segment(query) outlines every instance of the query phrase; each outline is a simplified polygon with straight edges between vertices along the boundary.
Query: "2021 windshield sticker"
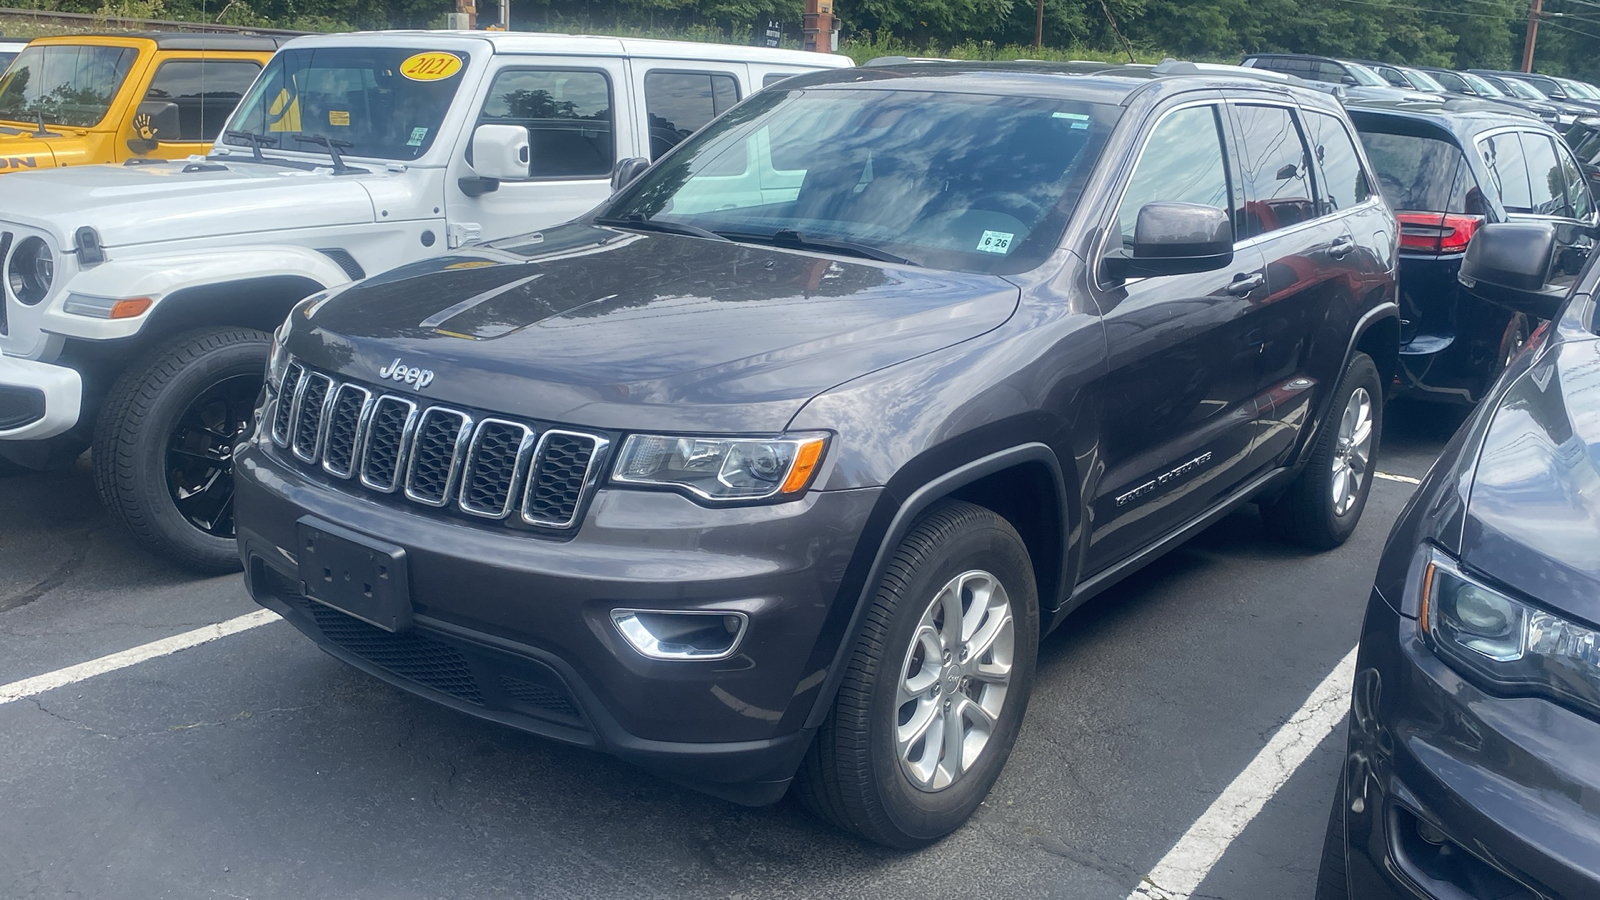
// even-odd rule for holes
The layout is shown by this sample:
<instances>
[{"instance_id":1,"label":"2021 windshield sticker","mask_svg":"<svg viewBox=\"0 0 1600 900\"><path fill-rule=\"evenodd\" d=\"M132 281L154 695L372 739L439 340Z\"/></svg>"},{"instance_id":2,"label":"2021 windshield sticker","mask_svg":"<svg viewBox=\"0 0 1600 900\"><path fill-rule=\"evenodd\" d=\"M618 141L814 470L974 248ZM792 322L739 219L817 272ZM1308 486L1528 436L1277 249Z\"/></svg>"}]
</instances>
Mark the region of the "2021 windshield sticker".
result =
<instances>
[{"instance_id":1,"label":"2021 windshield sticker","mask_svg":"<svg viewBox=\"0 0 1600 900\"><path fill-rule=\"evenodd\" d=\"M416 53L400 64L400 73L408 79L415 81L436 81L445 79L455 75L461 68L462 62L461 58L452 53L437 51Z\"/></svg>"}]
</instances>

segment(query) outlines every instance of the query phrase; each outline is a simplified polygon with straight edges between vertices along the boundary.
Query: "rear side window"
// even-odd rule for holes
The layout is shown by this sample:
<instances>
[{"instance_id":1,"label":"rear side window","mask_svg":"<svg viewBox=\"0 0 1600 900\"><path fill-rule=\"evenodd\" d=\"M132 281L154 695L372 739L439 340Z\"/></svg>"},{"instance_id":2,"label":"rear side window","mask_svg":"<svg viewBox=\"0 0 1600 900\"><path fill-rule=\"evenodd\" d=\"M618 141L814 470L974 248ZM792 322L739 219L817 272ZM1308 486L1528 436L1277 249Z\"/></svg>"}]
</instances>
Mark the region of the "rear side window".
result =
<instances>
[{"instance_id":1,"label":"rear side window","mask_svg":"<svg viewBox=\"0 0 1600 900\"><path fill-rule=\"evenodd\" d=\"M1469 94L1473 93L1468 86L1466 80L1454 73L1439 71L1429 71L1429 75L1448 91L1456 93Z\"/></svg>"},{"instance_id":2,"label":"rear side window","mask_svg":"<svg viewBox=\"0 0 1600 900\"><path fill-rule=\"evenodd\" d=\"M1532 211L1538 215L1565 216L1569 214L1566 204L1564 179L1552 140L1546 136L1521 132L1520 137L1527 163Z\"/></svg>"},{"instance_id":3,"label":"rear side window","mask_svg":"<svg viewBox=\"0 0 1600 900\"><path fill-rule=\"evenodd\" d=\"M1307 153L1300 129L1290 109L1276 106L1239 105L1234 107L1240 128L1242 143L1242 170L1246 193L1243 235L1250 237L1304 222L1316 216Z\"/></svg>"},{"instance_id":4,"label":"rear side window","mask_svg":"<svg viewBox=\"0 0 1600 900\"><path fill-rule=\"evenodd\" d=\"M1129 182L1118 212L1118 222L1124 247L1131 250L1139 211L1146 204L1160 201L1193 203L1228 210L1230 194L1224 153L1216 106L1181 108L1162 119L1151 133Z\"/></svg>"},{"instance_id":5,"label":"rear side window","mask_svg":"<svg viewBox=\"0 0 1600 900\"><path fill-rule=\"evenodd\" d=\"M1488 207L1460 148L1447 140L1413 135L1363 131L1361 137L1380 188L1392 209L1399 211L1447 212L1474 215L1487 215Z\"/></svg>"},{"instance_id":6,"label":"rear side window","mask_svg":"<svg viewBox=\"0 0 1600 900\"><path fill-rule=\"evenodd\" d=\"M1320 210L1324 214L1351 207L1370 199L1372 189L1349 131L1337 117L1320 112L1309 112L1304 117L1313 156L1318 163Z\"/></svg>"},{"instance_id":7,"label":"rear side window","mask_svg":"<svg viewBox=\"0 0 1600 900\"><path fill-rule=\"evenodd\" d=\"M215 140L224 123L261 71L260 63L241 60L173 60L162 64L152 79L144 99L146 103L173 104L179 131L174 135L155 134L156 139L166 141L207 142ZM155 119L160 117L146 109L141 111Z\"/></svg>"},{"instance_id":8,"label":"rear side window","mask_svg":"<svg viewBox=\"0 0 1600 900\"><path fill-rule=\"evenodd\" d=\"M737 82L733 76L725 73L651 72L644 77L645 103L649 126L651 158L655 159L736 103L739 98Z\"/></svg>"},{"instance_id":9,"label":"rear side window","mask_svg":"<svg viewBox=\"0 0 1600 900\"><path fill-rule=\"evenodd\" d=\"M530 177L541 178L606 177L614 164L613 104L609 79L602 72L586 70L541 70L515 69L499 72L491 86L480 119L480 124L520 124L528 130L530 146Z\"/></svg>"}]
</instances>

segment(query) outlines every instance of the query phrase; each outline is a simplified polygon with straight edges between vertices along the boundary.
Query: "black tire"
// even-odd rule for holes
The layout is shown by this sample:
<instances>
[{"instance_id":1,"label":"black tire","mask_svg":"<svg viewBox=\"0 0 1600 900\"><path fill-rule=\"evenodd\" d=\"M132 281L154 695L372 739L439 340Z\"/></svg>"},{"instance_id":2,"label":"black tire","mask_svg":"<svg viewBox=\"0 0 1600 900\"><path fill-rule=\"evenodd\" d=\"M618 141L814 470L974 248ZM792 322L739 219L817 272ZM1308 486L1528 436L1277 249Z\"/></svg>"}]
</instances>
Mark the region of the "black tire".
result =
<instances>
[{"instance_id":1,"label":"black tire","mask_svg":"<svg viewBox=\"0 0 1600 900\"><path fill-rule=\"evenodd\" d=\"M1352 534L1359 520L1370 492L1382 432L1383 410L1382 384L1376 365L1368 355L1357 351L1339 382L1313 451L1304 469L1276 500L1264 507L1263 512L1270 526L1291 540L1314 549L1324 550L1339 546ZM1365 458L1350 505L1341 511L1337 507L1334 494L1338 478L1337 462L1345 456L1340 440L1341 422L1357 391L1364 391L1370 413L1370 431Z\"/></svg>"},{"instance_id":2,"label":"black tire","mask_svg":"<svg viewBox=\"0 0 1600 900\"><path fill-rule=\"evenodd\" d=\"M1346 835L1344 825L1344 812L1346 808L1345 775L1341 772L1326 831L1317 880L1315 900L1350 900L1348 884Z\"/></svg>"},{"instance_id":3,"label":"black tire","mask_svg":"<svg viewBox=\"0 0 1600 900\"><path fill-rule=\"evenodd\" d=\"M1037 592L1031 561L1021 538L1006 520L983 506L948 500L935 506L917 521L894 554L847 664L848 668L834 703L797 775L796 794L816 815L868 840L898 849L911 849L936 841L958 828L978 808L1000 774L1014 744L1025 711L1036 662L1039 626ZM920 658L923 671L929 664L914 646L924 614L931 614L943 588L977 572L1003 587L1011 614L1011 676L987 739L968 766L946 786L918 789L902 766L894 735L903 709L934 709L929 717L948 721L949 697L960 703L991 697L980 676L950 678L952 663L931 662L937 672L928 689L902 707L895 700L905 670ZM974 628L974 638L984 634L986 624L1002 622L991 606ZM1003 651L971 657L973 666L1003 660ZM933 729L908 747L922 747L925 761ZM971 596L963 582L956 602ZM938 767L947 757L935 750Z\"/></svg>"},{"instance_id":4,"label":"black tire","mask_svg":"<svg viewBox=\"0 0 1600 900\"><path fill-rule=\"evenodd\" d=\"M231 443L241 423L248 424L251 408L261 385L271 340L266 333L246 328L208 328L177 335L154 348L119 377L106 398L95 431L93 454L96 487L107 508L126 531L149 549L201 574L219 574L240 569L232 527ZM224 390L226 399L214 399Z\"/></svg>"}]
</instances>

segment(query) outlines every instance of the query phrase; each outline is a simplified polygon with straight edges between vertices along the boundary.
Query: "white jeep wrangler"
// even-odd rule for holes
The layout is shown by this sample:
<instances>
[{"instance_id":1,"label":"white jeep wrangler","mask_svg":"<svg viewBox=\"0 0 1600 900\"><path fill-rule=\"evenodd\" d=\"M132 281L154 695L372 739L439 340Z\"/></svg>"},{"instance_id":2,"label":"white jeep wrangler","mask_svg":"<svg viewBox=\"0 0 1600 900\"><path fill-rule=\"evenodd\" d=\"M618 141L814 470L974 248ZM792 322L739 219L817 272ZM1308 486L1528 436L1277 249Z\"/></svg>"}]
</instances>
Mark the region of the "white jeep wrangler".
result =
<instances>
[{"instance_id":1,"label":"white jeep wrangler","mask_svg":"<svg viewBox=\"0 0 1600 900\"><path fill-rule=\"evenodd\" d=\"M209 157L13 174L0 183L0 254L5 278L0 326L0 474L39 469L73 459L92 443L98 491L115 517L148 546L195 570L214 572L237 568L232 519L231 448L249 421L269 353L269 333L300 298L459 245L546 228L584 213L609 195L613 170L634 172L746 95L789 75L850 64L846 57L721 45L524 33L391 32L297 38L277 52L241 102Z\"/></svg>"}]
</instances>

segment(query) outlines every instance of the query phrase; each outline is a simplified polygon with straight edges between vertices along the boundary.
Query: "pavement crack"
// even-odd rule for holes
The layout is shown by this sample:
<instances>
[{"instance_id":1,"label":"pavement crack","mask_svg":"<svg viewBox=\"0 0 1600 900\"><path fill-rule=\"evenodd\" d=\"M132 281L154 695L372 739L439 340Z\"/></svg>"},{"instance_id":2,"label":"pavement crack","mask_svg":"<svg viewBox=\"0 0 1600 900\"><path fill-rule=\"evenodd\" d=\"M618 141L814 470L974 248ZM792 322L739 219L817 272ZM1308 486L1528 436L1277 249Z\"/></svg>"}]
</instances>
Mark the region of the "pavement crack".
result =
<instances>
[{"instance_id":1,"label":"pavement crack","mask_svg":"<svg viewBox=\"0 0 1600 900\"><path fill-rule=\"evenodd\" d=\"M0 599L0 614L29 604L62 585L75 574L85 562L90 544L91 529L85 528L65 533L69 543L67 556L50 574L21 593L9 598Z\"/></svg>"},{"instance_id":2,"label":"pavement crack","mask_svg":"<svg viewBox=\"0 0 1600 900\"><path fill-rule=\"evenodd\" d=\"M89 726L70 717L57 712L45 706L36 697L26 697L25 699L41 712L48 716L79 729L90 733L107 740L118 740L117 736L104 733L96 730Z\"/></svg>"}]
</instances>

